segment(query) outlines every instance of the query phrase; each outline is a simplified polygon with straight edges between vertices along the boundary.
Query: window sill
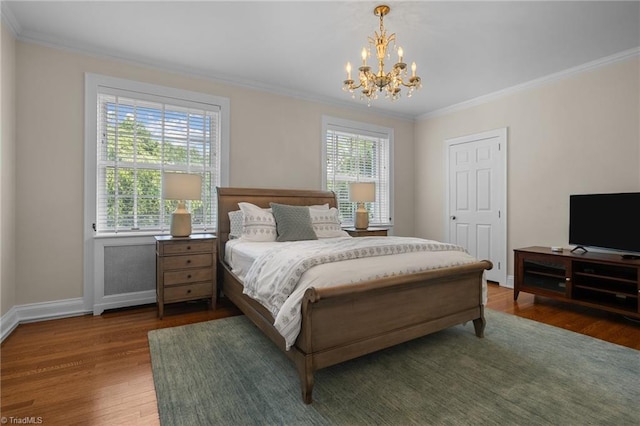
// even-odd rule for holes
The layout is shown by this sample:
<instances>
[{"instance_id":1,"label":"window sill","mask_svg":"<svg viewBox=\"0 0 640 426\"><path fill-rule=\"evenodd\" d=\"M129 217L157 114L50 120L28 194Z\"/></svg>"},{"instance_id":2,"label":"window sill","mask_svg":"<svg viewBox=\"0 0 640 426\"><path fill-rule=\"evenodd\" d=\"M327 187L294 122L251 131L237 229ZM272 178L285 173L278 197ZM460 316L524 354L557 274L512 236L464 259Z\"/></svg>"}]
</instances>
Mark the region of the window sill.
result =
<instances>
[{"instance_id":1,"label":"window sill","mask_svg":"<svg viewBox=\"0 0 640 426\"><path fill-rule=\"evenodd\" d=\"M124 238L143 237L151 237L159 235L170 235L170 231L166 230L164 231L126 231L114 233L104 233L96 234L92 237L95 239ZM194 230L191 235L196 234L216 234L216 232L211 230Z\"/></svg>"}]
</instances>

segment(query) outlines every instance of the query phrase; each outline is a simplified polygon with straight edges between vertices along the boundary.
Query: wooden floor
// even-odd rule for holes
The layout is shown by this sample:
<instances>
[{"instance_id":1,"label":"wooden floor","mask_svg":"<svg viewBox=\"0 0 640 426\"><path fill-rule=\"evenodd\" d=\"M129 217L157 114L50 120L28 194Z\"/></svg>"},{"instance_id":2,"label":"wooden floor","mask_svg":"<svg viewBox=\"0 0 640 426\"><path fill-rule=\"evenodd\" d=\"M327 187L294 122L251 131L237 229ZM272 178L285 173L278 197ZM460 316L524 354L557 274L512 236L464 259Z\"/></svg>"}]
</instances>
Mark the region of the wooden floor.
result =
<instances>
[{"instance_id":1,"label":"wooden floor","mask_svg":"<svg viewBox=\"0 0 640 426\"><path fill-rule=\"evenodd\" d=\"M176 326L240 314L232 304L222 302L216 311L206 310L206 305L199 303L168 306L163 320L157 319L155 306L150 306L104 313L100 316L86 316L20 325L1 345L0 415L10 424L29 416L31 421L51 425L74 425L159 424L147 337L147 332L154 329ZM568 305L520 292L519 300L514 303L512 290L489 284L489 308L553 325L640 350L640 324L603 312Z\"/></svg>"}]
</instances>

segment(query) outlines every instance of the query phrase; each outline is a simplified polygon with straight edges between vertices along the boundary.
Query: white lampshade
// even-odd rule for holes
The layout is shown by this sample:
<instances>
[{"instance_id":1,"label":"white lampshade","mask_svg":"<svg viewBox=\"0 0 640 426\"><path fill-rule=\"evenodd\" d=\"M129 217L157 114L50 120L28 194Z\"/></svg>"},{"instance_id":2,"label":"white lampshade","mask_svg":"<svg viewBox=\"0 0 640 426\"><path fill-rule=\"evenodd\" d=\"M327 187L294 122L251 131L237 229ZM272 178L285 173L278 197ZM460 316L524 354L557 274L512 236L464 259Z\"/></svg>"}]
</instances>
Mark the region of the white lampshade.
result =
<instances>
[{"instance_id":1,"label":"white lampshade","mask_svg":"<svg viewBox=\"0 0 640 426\"><path fill-rule=\"evenodd\" d=\"M350 201L355 202L375 202L375 183L371 182L355 182L349 184Z\"/></svg>"},{"instance_id":2,"label":"white lampshade","mask_svg":"<svg viewBox=\"0 0 640 426\"><path fill-rule=\"evenodd\" d=\"M180 200L201 200L201 195L202 179L200 175L183 173L165 172L163 175L163 199Z\"/></svg>"},{"instance_id":3,"label":"white lampshade","mask_svg":"<svg viewBox=\"0 0 640 426\"><path fill-rule=\"evenodd\" d=\"M201 200L201 190L202 180L200 175L181 173L165 172L163 175L163 199L179 200L177 208L172 214L171 229L171 235L174 237L188 237L191 233L191 215L185 206L184 200Z\"/></svg>"}]
</instances>

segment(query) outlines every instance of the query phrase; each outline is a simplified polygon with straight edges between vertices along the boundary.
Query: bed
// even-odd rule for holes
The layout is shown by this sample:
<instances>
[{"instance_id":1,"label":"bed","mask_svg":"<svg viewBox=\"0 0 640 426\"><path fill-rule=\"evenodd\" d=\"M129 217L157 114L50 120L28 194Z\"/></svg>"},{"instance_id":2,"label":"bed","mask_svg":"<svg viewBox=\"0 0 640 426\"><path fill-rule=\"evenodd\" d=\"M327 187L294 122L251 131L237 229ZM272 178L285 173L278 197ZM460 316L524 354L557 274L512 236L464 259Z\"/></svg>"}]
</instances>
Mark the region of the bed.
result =
<instances>
[{"instance_id":1,"label":"bed","mask_svg":"<svg viewBox=\"0 0 640 426\"><path fill-rule=\"evenodd\" d=\"M225 260L225 251L231 229L229 213L239 210L239 203L244 202L267 209L271 203L300 206L327 205L337 208L337 200L334 192L307 190L217 187L218 205L218 228L217 235L219 271L218 285L222 293L231 301L294 362L299 376L303 401L308 404L312 402L314 371L333 365L459 324L472 321L476 335L482 338L485 326L483 299L484 271L492 268L491 262L474 260L467 264L375 279L368 281L322 288L310 287L305 290L300 305L300 330L290 347L274 325L275 319L273 313L260 303L243 293L243 282Z\"/></svg>"}]
</instances>

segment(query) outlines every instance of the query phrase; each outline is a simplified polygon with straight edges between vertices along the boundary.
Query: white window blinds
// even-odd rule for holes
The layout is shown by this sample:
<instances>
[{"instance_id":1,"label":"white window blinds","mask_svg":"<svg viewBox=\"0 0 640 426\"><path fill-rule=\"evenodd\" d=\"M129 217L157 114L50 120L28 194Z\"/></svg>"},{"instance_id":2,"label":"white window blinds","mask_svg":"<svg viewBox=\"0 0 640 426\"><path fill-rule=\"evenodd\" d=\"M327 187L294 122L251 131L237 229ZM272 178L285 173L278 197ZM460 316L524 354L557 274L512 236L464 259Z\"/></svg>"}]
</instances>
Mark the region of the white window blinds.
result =
<instances>
[{"instance_id":1,"label":"white window blinds","mask_svg":"<svg viewBox=\"0 0 640 426\"><path fill-rule=\"evenodd\" d=\"M194 231L210 231L215 229L217 218L215 189L220 183L220 110L219 106L118 89L99 87L97 95L97 215L96 232L101 233L134 232L139 231L164 231L170 227L171 213L175 209L177 201L162 199L162 172L169 171L200 174L202 178L202 200L189 201L187 206L192 215L192 226Z\"/></svg>"},{"instance_id":2,"label":"white window blinds","mask_svg":"<svg viewBox=\"0 0 640 426\"><path fill-rule=\"evenodd\" d=\"M365 203L370 215L370 226L392 226L391 181L391 158L392 130L343 120L325 118L323 125L324 141L324 159L325 189L334 191L337 195L342 223L346 225L353 225L355 216L355 204L349 201L349 182L374 182L376 191L375 196L375 202Z\"/></svg>"}]
</instances>

